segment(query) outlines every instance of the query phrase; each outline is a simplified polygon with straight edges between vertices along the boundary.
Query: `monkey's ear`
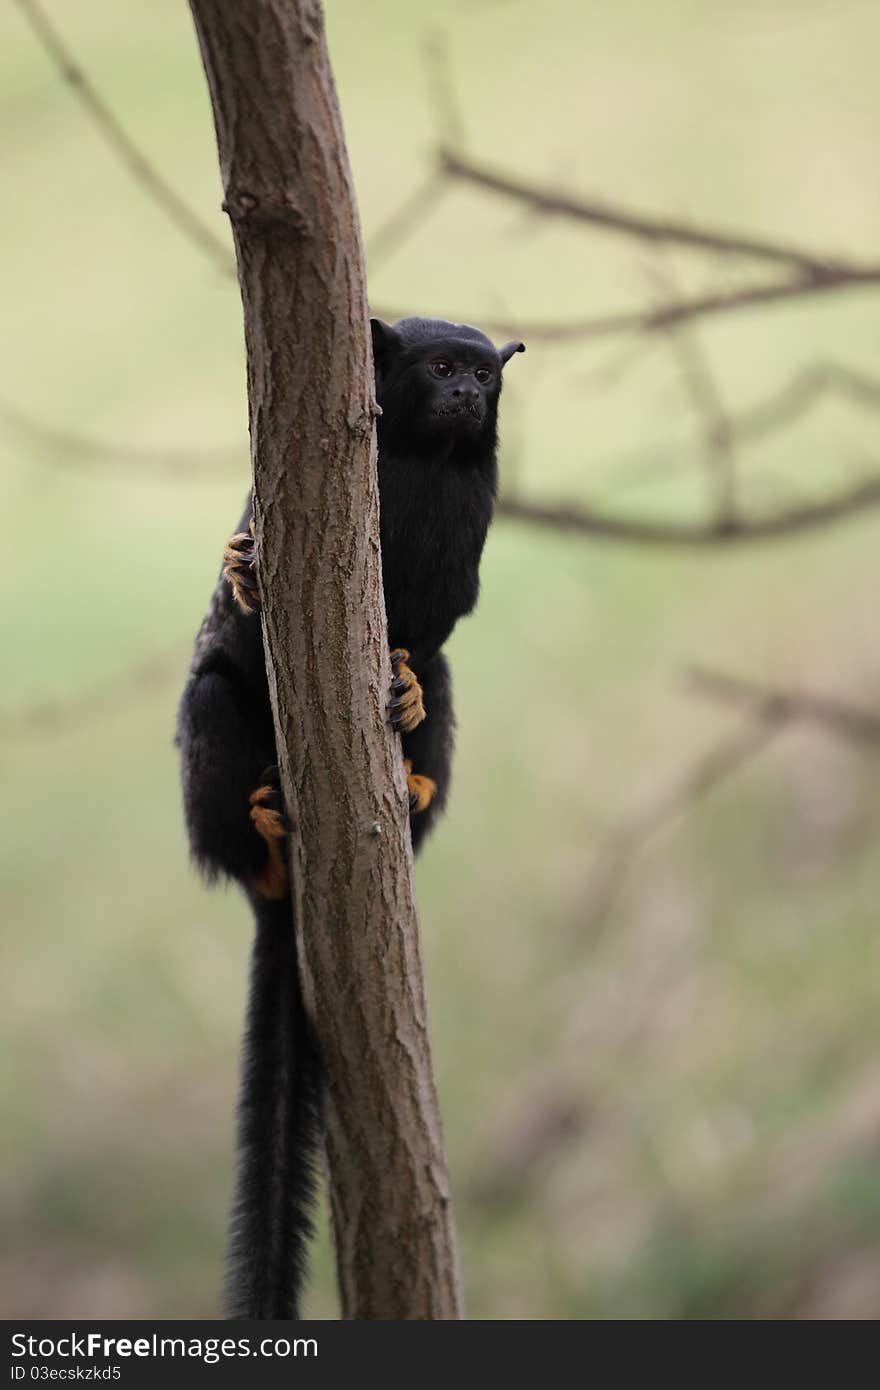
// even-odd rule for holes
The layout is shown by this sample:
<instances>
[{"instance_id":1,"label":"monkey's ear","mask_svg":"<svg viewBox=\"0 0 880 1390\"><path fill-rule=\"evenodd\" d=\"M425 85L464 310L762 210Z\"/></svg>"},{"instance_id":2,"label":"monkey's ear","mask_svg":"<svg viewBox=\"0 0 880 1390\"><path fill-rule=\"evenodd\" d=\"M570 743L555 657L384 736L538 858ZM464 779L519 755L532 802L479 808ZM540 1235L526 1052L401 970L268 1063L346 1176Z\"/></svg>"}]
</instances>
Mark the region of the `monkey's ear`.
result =
<instances>
[{"instance_id":1,"label":"monkey's ear","mask_svg":"<svg viewBox=\"0 0 880 1390\"><path fill-rule=\"evenodd\" d=\"M399 345L399 340L394 328L381 319L371 318L370 323L372 338L374 360L376 364L382 365Z\"/></svg>"},{"instance_id":2,"label":"monkey's ear","mask_svg":"<svg viewBox=\"0 0 880 1390\"><path fill-rule=\"evenodd\" d=\"M499 349L499 354L503 367L507 363L512 356L517 353L521 353L527 351L523 342L514 340L509 342Z\"/></svg>"}]
</instances>

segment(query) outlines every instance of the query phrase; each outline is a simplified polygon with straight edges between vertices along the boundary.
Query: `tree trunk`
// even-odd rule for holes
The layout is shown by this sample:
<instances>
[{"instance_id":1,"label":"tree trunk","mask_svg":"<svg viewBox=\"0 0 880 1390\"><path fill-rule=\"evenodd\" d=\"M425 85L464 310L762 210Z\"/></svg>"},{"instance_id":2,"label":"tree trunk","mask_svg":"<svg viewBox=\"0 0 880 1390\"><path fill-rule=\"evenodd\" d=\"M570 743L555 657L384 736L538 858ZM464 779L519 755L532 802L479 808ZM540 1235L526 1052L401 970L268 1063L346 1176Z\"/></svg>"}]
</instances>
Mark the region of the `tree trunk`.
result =
<instances>
[{"instance_id":1,"label":"tree trunk","mask_svg":"<svg viewBox=\"0 0 880 1390\"><path fill-rule=\"evenodd\" d=\"M343 1317L359 1319L450 1319L462 1316L455 1235L431 1062L411 864L405 781L397 739L388 729L385 712L391 678L381 583L372 374L360 229L318 0L190 0L212 99L226 209L232 222L244 312L250 420L265 648L284 794L293 827L291 857L295 924L304 992L323 1060L327 1157Z\"/></svg>"}]
</instances>

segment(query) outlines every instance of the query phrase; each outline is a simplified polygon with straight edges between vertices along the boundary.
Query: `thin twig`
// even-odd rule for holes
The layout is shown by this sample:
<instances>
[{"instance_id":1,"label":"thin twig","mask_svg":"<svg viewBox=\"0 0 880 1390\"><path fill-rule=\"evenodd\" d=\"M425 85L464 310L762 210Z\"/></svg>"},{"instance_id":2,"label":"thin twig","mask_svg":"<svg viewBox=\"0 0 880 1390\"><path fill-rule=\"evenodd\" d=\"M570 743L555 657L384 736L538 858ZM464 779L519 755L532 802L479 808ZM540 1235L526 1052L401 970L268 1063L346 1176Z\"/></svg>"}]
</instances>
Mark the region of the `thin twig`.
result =
<instances>
[{"instance_id":1,"label":"thin twig","mask_svg":"<svg viewBox=\"0 0 880 1390\"><path fill-rule=\"evenodd\" d=\"M388 216L366 240L366 256L371 273L397 252L401 246L428 217L440 203L450 189L450 181L433 173L421 182Z\"/></svg>"},{"instance_id":2,"label":"thin twig","mask_svg":"<svg viewBox=\"0 0 880 1390\"><path fill-rule=\"evenodd\" d=\"M758 702L745 724L724 737L677 776L655 796L628 816L606 836L593 863L586 892L586 925L592 937L600 932L629 875L635 860L658 833L693 810L695 806L763 750L793 715L777 708L773 701Z\"/></svg>"},{"instance_id":3,"label":"thin twig","mask_svg":"<svg viewBox=\"0 0 880 1390\"><path fill-rule=\"evenodd\" d=\"M801 371L777 392L737 415L733 422L736 433L742 439L754 440L772 433L794 422L816 401L827 395L838 395L856 405L871 410L880 410L880 380L862 371L831 362L817 364Z\"/></svg>"},{"instance_id":4,"label":"thin twig","mask_svg":"<svg viewBox=\"0 0 880 1390\"><path fill-rule=\"evenodd\" d=\"M651 336L626 342L620 346L610 349L606 360L579 372L571 379L579 394L602 392L616 389L634 373L659 345L660 340Z\"/></svg>"},{"instance_id":5,"label":"thin twig","mask_svg":"<svg viewBox=\"0 0 880 1390\"><path fill-rule=\"evenodd\" d=\"M551 191L555 212L598 223L645 240L663 241L746 255L793 266L802 273L793 278L674 301L646 310L633 310L567 322L502 320L482 315L459 315L459 319L480 321L489 331L545 342L563 342L641 332L650 333L684 321L807 296L880 284L880 266L825 259L778 243L643 216L567 198ZM228 247L158 173L109 109L36 0L15 0L40 42L107 140L134 177L184 235L211 257L225 275L235 276L235 262ZM435 36L425 48L439 125L455 145L463 146L464 136L452 93L446 49ZM487 187L487 179L501 183L497 190L530 202L546 200L547 192L476 167L462 155L444 147L441 166L457 177L474 176ZM397 319L408 311L378 306L375 311L389 320ZM440 194L433 186L428 202Z\"/></svg>"},{"instance_id":6,"label":"thin twig","mask_svg":"<svg viewBox=\"0 0 880 1390\"><path fill-rule=\"evenodd\" d=\"M141 447L129 444L119 444L47 425L28 413L0 398L0 419L10 430L51 463L94 471L119 471L120 464L139 481L167 482L169 473L176 479L223 482L234 472L247 471L248 446L245 440L240 446L219 448L215 450Z\"/></svg>"},{"instance_id":7,"label":"thin twig","mask_svg":"<svg viewBox=\"0 0 880 1390\"><path fill-rule=\"evenodd\" d=\"M692 401L703 421L702 460L714 492L713 511L722 521L729 523L735 520L737 513L736 437L716 380L692 324L684 324L671 331L670 337L673 351L681 366L683 380Z\"/></svg>"},{"instance_id":8,"label":"thin twig","mask_svg":"<svg viewBox=\"0 0 880 1390\"><path fill-rule=\"evenodd\" d=\"M78 64L37 0L15 0L41 44L52 60L61 76L69 85L102 134L134 178L185 236L211 258L224 275L236 277L235 259L228 246L192 209L154 168L111 111L82 67Z\"/></svg>"},{"instance_id":9,"label":"thin twig","mask_svg":"<svg viewBox=\"0 0 880 1390\"><path fill-rule=\"evenodd\" d=\"M719 253L747 256L792 267L802 273L824 275L834 268L844 269L844 263L779 242L740 233L728 233L669 218L660 218L633 212L608 203L565 194L552 187L494 170L456 151L450 143L443 142L437 156L439 168L446 175L516 200L537 212L548 215L562 216L655 244L677 245Z\"/></svg>"},{"instance_id":10,"label":"thin twig","mask_svg":"<svg viewBox=\"0 0 880 1390\"><path fill-rule=\"evenodd\" d=\"M797 537L850 518L880 505L880 478L878 474L819 501L799 504L764 516L746 516L740 513L733 519L723 517L700 523L656 520L652 518L618 516L578 504L545 504L512 497L501 497L498 506L499 514L510 519L544 526L553 529L618 541L679 548L714 548Z\"/></svg>"},{"instance_id":11,"label":"thin twig","mask_svg":"<svg viewBox=\"0 0 880 1390\"><path fill-rule=\"evenodd\" d=\"M425 87L432 109L433 121L438 143L448 142L463 149L468 141L461 107L456 98L448 34L438 30L427 34L423 42L422 51Z\"/></svg>"},{"instance_id":12,"label":"thin twig","mask_svg":"<svg viewBox=\"0 0 880 1390\"><path fill-rule=\"evenodd\" d=\"M796 424L826 397L839 397L857 407L872 412L880 411L880 380L866 373L842 364L831 362L812 364L796 374L780 388L771 392L762 399L727 417L734 440L739 445L749 444L782 431ZM665 479L691 469L691 455L701 445L699 440L684 438L651 449L639 448L593 464L593 471L603 475L603 491L618 492L630 486L638 486L658 475ZM635 340L643 344L657 341L653 339Z\"/></svg>"},{"instance_id":13,"label":"thin twig","mask_svg":"<svg viewBox=\"0 0 880 1390\"><path fill-rule=\"evenodd\" d=\"M738 487L735 433L712 368L694 323L687 322L668 329L667 337L671 351L678 364L685 391L703 424L701 453L703 465L710 484L710 510L719 520L729 524L736 520L738 505ZM659 280L666 293L678 291L670 265L653 267L654 278Z\"/></svg>"},{"instance_id":14,"label":"thin twig","mask_svg":"<svg viewBox=\"0 0 880 1390\"><path fill-rule=\"evenodd\" d=\"M853 706L839 700L799 689L785 689L761 684L752 680L701 666L692 666L686 673L687 684L699 694L728 703L771 711L783 719L796 719L818 723L838 735L871 743L880 743L880 714Z\"/></svg>"},{"instance_id":15,"label":"thin twig","mask_svg":"<svg viewBox=\"0 0 880 1390\"><path fill-rule=\"evenodd\" d=\"M763 306L816 296L880 286L880 264L829 270L824 276L789 278L677 300L647 309L629 310L568 321L503 319L488 314L458 315L458 322L479 322L486 331L521 338L525 341L562 343L580 340L596 340L629 334L657 332L689 320L733 313L757 306ZM385 308L380 311L383 317L390 319L401 317L406 311Z\"/></svg>"}]
</instances>

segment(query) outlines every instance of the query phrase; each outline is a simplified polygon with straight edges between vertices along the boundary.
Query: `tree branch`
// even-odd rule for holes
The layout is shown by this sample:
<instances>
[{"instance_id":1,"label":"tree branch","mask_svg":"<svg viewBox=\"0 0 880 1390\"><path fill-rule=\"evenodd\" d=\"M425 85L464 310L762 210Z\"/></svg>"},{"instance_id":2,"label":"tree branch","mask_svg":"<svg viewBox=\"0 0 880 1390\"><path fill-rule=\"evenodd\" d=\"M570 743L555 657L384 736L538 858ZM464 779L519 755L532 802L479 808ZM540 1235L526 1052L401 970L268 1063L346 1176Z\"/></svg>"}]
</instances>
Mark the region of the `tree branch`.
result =
<instances>
[{"instance_id":1,"label":"tree branch","mask_svg":"<svg viewBox=\"0 0 880 1390\"><path fill-rule=\"evenodd\" d=\"M784 384L741 410L728 413L726 418L735 447L740 447L771 436L795 425L826 397L836 397L865 411L880 412L880 379L846 365L830 361L811 364L795 374ZM593 463L602 482L603 496L658 479L664 481L691 468L690 454L699 448L703 439L685 437L648 449L642 447ZM639 339L634 346L644 349L655 339ZM628 359L622 355L620 361L623 372L627 369ZM580 373L577 385L585 380L589 384L590 378ZM598 368L593 379L600 381ZM606 384L613 385L613 377Z\"/></svg>"},{"instance_id":2,"label":"tree branch","mask_svg":"<svg viewBox=\"0 0 880 1390\"><path fill-rule=\"evenodd\" d=\"M768 686L734 675L694 665L686 674L687 682L697 693L724 702L753 708L757 707L775 714L780 718L804 720L822 725L838 735L871 743L880 742L880 714L849 705L834 698L799 690L791 690Z\"/></svg>"},{"instance_id":3,"label":"tree branch","mask_svg":"<svg viewBox=\"0 0 880 1390\"><path fill-rule=\"evenodd\" d=\"M827 395L835 395L866 410L880 411L880 380L863 371L833 362L813 364L803 369L780 389L731 419L736 436L742 440L752 440L764 437L797 421L813 403Z\"/></svg>"},{"instance_id":4,"label":"tree branch","mask_svg":"<svg viewBox=\"0 0 880 1390\"><path fill-rule=\"evenodd\" d=\"M686 549L717 548L783 539L792 539L846 520L880 506L880 476L873 476L819 501L796 505L765 516L746 516L741 513L732 518L722 516L702 523L688 523L610 514L579 504L546 504L513 497L502 497L497 505L500 516L557 530L623 542Z\"/></svg>"},{"instance_id":5,"label":"tree branch","mask_svg":"<svg viewBox=\"0 0 880 1390\"><path fill-rule=\"evenodd\" d=\"M420 183L385 219L366 239L366 254L372 271L395 254L401 245L432 212L440 203L449 190L449 181L432 174Z\"/></svg>"},{"instance_id":6,"label":"tree branch","mask_svg":"<svg viewBox=\"0 0 880 1390\"><path fill-rule=\"evenodd\" d=\"M679 367L685 391L703 424L702 461L710 484L712 509L719 522L736 523L738 507L737 442L733 422L726 409L716 378L693 322L674 326L668 333L670 347ZM673 281L667 267L660 278L667 286Z\"/></svg>"},{"instance_id":7,"label":"tree branch","mask_svg":"<svg viewBox=\"0 0 880 1390\"><path fill-rule=\"evenodd\" d=\"M186 480L225 482L233 471L241 473L247 454L247 444L243 441L239 447L219 446L215 449L175 447L156 447L117 443L46 424L29 413L0 398L0 420L16 435L56 463L92 471L119 470L120 463L140 481Z\"/></svg>"},{"instance_id":8,"label":"tree branch","mask_svg":"<svg viewBox=\"0 0 880 1390\"><path fill-rule=\"evenodd\" d=\"M235 264L229 248L188 205L156 170L121 125L69 50L37 0L15 0L47 54L109 144L133 177L186 237L210 257L224 275L235 276Z\"/></svg>"},{"instance_id":9,"label":"tree branch","mask_svg":"<svg viewBox=\"0 0 880 1390\"><path fill-rule=\"evenodd\" d=\"M390 673L380 571L373 395L363 265L356 210L320 7L311 0L191 0L212 99L227 209L232 221L244 311L264 638L284 794L290 819L294 910L303 987L322 1058L331 1200L343 1316L356 1319L447 1319L462 1316L455 1237L429 1048L417 922L411 882L407 800L399 744L384 720Z\"/></svg>"},{"instance_id":10,"label":"tree branch","mask_svg":"<svg viewBox=\"0 0 880 1390\"><path fill-rule=\"evenodd\" d=\"M549 216L560 216L585 223L645 242L661 245L677 245L710 252L746 256L772 263L785 265L807 275L825 275L836 266L842 268L842 264L791 245L742 233L729 233L673 219L644 215L598 200L572 196L547 185L495 170L443 144L437 153L438 169L445 175L517 201L534 211Z\"/></svg>"},{"instance_id":11,"label":"tree branch","mask_svg":"<svg viewBox=\"0 0 880 1390\"><path fill-rule=\"evenodd\" d=\"M593 937L601 930L627 879L635 859L658 833L687 813L767 747L780 732L794 724L808 722L821 725L835 735L880 746L880 715L831 698L803 691L782 689L695 665L684 674L689 685L696 693L744 710L746 721L722 738L610 831L600 847L591 871L586 894L586 924Z\"/></svg>"},{"instance_id":12,"label":"tree branch","mask_svg":"<svg viewBox=\"0 0 880 1390\"><path fill-rule=\"evenodd\" d=\"M713 292L668 302L646 309L626 310L568 321L511 319L480 312L476 316L458 315L462 321L479 321L488 332L521 337L526 340L561 343L584 339L597 339L640 333L651 334L690 320L738 312L745 309L813 296L880 286L880 264L828 270L823 276L790 278L743 286L735 290ZM384 306L379 312L388 319L398 318L405 311Z\"/></svg>"},{"instance_id":13,"label":"tree branch","mask_svg":"<svg viewBox=\"0 0 880 1390\"><path fill-rule=\"evenodd\" d=\"M692 811L694 807L763 751L793 715L777 707L774 702L755 699L750 717L742 725L720 739L643 805L637 808L609 832L601 844L591 869L586 891L585 920L590 939L595 941L626 882L634 862L654 837L669 825Z\"/></svg>"}]
</instances>

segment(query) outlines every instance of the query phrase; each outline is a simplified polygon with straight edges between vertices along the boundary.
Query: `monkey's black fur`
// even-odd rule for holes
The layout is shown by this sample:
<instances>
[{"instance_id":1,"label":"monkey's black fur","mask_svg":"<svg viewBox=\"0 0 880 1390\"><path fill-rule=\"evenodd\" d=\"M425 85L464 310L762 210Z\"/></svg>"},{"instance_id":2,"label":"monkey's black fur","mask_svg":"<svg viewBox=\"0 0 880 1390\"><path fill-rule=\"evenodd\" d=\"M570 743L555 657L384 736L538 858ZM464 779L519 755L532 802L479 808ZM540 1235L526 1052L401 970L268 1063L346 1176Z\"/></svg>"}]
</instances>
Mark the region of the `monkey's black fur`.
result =
<instances>
[{"instance_id":1,"label":"monkey's black fur","mask_svg":"<svg viewBox=\"0 0 880 1390\"><path fill-rule=\"evenodd\" d=\"M320 1069L300 1000L289 897L270 899L263 894L269 849L251 817L251 797L257 787L272 785L276 751L259 619L236 602L230 582L222 575L199 633L178 719L185 815L194 859L209 879L226 876L241 882L253 907L256 923L238 1113L238 1167L228 1251L225 1309L230 1318L295 1318L306 1257L320 1137ZM409 653L407 664L421 686L426 719L401 737L414 774L437 783L433 801L411 820L413 847L417 850L447 800L454 724L448 664L441 650L458 619L471 611L478 596L478 568L496 493L497 411L503 365L523 344L511 343L499 351L479 330L438 320L410 318L393 325L372 321L377 399L382 411L378 424L382 569L390 644ZM249 503L239 529L246 534L253 514Z\"/></svg>"}]
</instances>

